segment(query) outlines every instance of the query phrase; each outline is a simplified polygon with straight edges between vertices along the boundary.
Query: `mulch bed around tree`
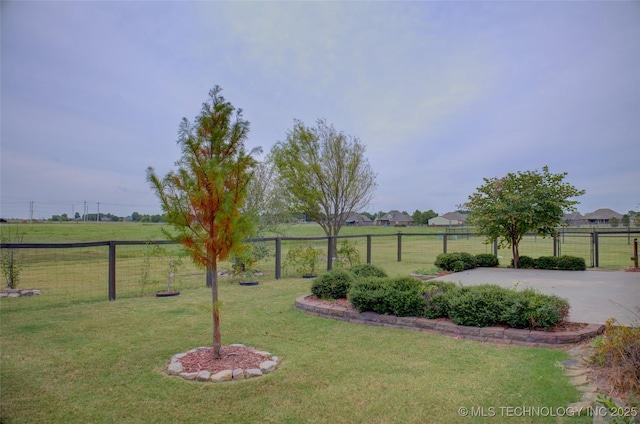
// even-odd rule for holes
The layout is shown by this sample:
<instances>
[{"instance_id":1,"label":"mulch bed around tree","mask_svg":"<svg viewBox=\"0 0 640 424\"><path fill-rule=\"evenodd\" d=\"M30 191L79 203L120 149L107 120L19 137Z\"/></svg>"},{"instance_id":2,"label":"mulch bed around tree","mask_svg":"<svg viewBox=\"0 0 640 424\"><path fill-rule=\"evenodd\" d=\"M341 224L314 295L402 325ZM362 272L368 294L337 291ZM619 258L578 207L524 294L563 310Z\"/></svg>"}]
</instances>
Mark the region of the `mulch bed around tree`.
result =
<instances>
[{"instance_id":1,"label":"mulch bed around tree","mask_svg":"<svg viewBox=\"0 0 640 424\"><path fill-rule=\"evenodd\" d=\"M213 374L225 370L232 370L240 368L245 369L259 368L261 363L267 361L269 358L259 353L253 349L245 347L222 347L220 352L221 354L221 359L213 359L213 348L201 349L189 353L179 360L183 366L184 372L188 373L199 372L205 370L209 371Z\"/></svg>"}]
</instances>

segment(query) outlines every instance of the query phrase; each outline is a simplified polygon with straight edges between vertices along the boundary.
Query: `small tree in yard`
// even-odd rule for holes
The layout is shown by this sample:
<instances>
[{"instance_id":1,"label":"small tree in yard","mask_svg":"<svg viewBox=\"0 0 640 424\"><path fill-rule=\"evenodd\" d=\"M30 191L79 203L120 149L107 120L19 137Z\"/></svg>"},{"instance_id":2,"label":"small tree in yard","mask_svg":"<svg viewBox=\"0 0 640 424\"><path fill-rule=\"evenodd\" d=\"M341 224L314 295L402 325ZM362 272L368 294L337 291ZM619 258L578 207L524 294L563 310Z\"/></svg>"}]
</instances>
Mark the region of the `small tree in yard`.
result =
<instances>
[{"instance_id":1,"label":"small tree in yard","mask_svg":"<svg viewBox=\"0 0 640 424\"><path fill-rule=\"evenodd\" d=\"M463 206L471 212L468 223L474 226L479 233L486 235L488 244L498 239L500 247L507 247L512 249L514 267L518 269L519 243L525 234L531 232L544 236L554 236L565 212L574 211L577 201L569 199L582 195L586 191L577 189L563 180L567 173L551 174L546 165L541 172L535 171L518 172L517 174L510 173L501 178L484 178L485 184L480 187L476 191Z\"/></svg>"},{"instance_id":2,"label":"small tree in yard","mask_svg":"<svg viewBox=\"0 0 640 424\"><path fill-rule=\"evenodd\" d=\"M318 120L315 127L308 127L300 121L296 121L293 130L289 131L285 142L278 142L273 148L270 154L270 160L274 163L279 175L279 182L288 203L293 213L306 215L307 218L316 222L321 226L327 236L337 235L349 215L362 209L370 202L376 185L375 176L365 155L365 146L356 138L337 131L324 120Z\"/></svg>"},{"instance_id":3,"label":"small tree in yard","mask_svg":"<svg viewBox=\"0 0 640 424\"><path fill-rule=\"evenodd\" d=\"M255 162L251 154L246 152L244 144L249 131L249 122L242 118L242 109L237 109L220 95L221 87L215 86L209 93L209 100L203 104L201 112L192 124L185 117L180 125L178 143L181 149L181 157L176 163L178 170L169 172L164 178L158 177L152 167L147 168L147 178L160 201L168 223L173 226L175 233L166 232L168 236L184 245L196 263L207 268L207 283L211 288L213 308L213 345L214 359L220 358L220 304L218 300L218 261L224 260L239 244L240 240L249 235L252 227L252 221L240 212L243 205Z\"/></svg>"}]
</instances>

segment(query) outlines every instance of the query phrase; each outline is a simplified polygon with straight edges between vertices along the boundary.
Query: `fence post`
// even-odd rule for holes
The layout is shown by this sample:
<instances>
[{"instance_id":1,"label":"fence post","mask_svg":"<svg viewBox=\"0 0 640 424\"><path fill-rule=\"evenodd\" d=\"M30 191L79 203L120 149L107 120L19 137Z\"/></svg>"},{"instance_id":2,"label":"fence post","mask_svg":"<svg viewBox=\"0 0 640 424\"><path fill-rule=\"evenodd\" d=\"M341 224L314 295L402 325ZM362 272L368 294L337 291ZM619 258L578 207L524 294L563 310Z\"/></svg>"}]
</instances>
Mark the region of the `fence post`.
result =
<instances>
[{"instance_id":1,"label":"fence post","mask_svg":"<svg viewBox=\"0 0 640 424\"><path fill-rule=\"evenodd\" d=\"M595 255L594 253L595 261L595 267L598 268L599 266L599 236L597 231L594 231L594 249Z\"/></svg>"},{"instance_id":2,"label":"fence post","mask_svg":"<svg viewBox=\"0 0 640 424\"><path fill-rule=\"evenodd\" d=\"M398 232L397 239L397 262L401 262L402 256L402 232Z\"/></svg>"},{"instance_id":3,"label":"fence post","mask_svg":"<svg viewBox=\"0 0 640 424\"><path fill-rule=\"evenodd\" d=\"M367 235L366 238L367 242L367 246L366 251L367 258L366 260L367 264L371 264L372 256L372 237L371 235Z\"/></svg>"},{"instance_id":4,"label":"fence post","mask_svg":"<svg viewBox=\"0 0 640 424\"><path fill-rule=\"evenodd\" d=\"M281 279L281 238L277 237L275 241L275 279Z\"/></svg>"},{"instance_id":5,"label":"fence post","mask_svg":"<svg viewBox=\"0 0 640 424\"><path fill-rule=\"evenodd\" d=\"M327 271L331 271L332 269L332 260L335 254L334 249L334 244L335 236L328 236L327 239L328 239L327 256Z\"/></svg>"},{"instance_id":6,"label":"fence post","mask_svg":"<svg viewBox=\"0 0 640 424\"><path fill-rule=\"evenodd\" d=\"M443 253L447 253L447 232L443 233Z\"/></svg>"},{"instance_id":7,"label":"fence post","mask_svg":"<svg viewBox=\"0 0 640 424\"><path fill-rule=\"evenodd\" d=\"M108 276L108 295L109 301L116 301L116 245L115 241L109 241L109 253Z\"/></svg>"}]
</instances>

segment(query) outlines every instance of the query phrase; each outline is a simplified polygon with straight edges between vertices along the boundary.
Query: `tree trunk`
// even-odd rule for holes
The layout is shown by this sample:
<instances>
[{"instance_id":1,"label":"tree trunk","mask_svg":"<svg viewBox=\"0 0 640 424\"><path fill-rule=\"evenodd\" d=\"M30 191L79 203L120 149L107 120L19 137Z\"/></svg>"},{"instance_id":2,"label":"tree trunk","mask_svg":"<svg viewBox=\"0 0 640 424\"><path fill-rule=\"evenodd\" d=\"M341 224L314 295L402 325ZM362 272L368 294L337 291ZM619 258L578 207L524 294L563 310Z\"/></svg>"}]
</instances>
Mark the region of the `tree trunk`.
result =
<instances>
[{"instance_id":1,"label":"tree trunk","mask_svg":"<svg viewBox=\"0 0 640 424\"><path fill-rule=\"evenodd\" d=\"M519 256L519 252L518 245L517 241L512 240L512 251L514 263L514 268L517 269L518 269Z\"/></svg>"},{"instance_id":2,"label":"tree trunk","mask_svg":"<svg viewBox=\"0 0 640 424\"><path fill-rule=\"evenodd\" d=\"M219 306L218 295L218 284L217 265L215 257L208 267L208 271L211 275L211 291L212 295L213 317L213 358L216 359L220 358L221 343Z\"/></svg>"},{"instance_id":3,"label":"tree trunk","mask_svg":"<svg viewBox=\"0 0 640 424\"><path fill-rule=\"evenodd\" d=\"M213 283L213 273L212 273L210 268L208 267L207 266L206 275L206 287L211 288Z\"/></svg>"}]
</instances>

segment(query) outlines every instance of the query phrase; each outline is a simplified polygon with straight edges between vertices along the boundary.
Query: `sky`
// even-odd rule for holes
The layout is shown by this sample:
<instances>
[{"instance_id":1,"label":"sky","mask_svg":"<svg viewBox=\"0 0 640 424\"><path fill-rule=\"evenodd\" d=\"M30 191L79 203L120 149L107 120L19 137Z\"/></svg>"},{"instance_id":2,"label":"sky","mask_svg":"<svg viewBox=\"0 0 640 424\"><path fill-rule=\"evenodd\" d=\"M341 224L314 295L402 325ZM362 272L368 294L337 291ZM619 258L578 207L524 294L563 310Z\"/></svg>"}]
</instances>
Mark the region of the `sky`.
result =
<instances>
[{"instance_id":1,"label":"sky","mask_svg":"<svg viewBox=\"0 0 640 424\"><path fill-rule=\"evenodd\" d=\"M152 165L160 176L173 169L180 154L176 141L181 118L195 119L212 86L219 85L225 98L238 108L252 125L246 148L262 147L266 154L275 143L285 140L296 119L313 126L319 118L363 142L378 185L367 212L433 210L441 214L458 209L485 179L549 166L551 173L567 173L565 181L586 192L577 208L582 214L606 207L622 213L640 208L640 1L474 2L277 2L69 1L1 1L0 216L6 218L49 218L53 215L102 212L120 216L161 213L160 206L146 179L146 168Z\"/></svg>"}]
</instances>

